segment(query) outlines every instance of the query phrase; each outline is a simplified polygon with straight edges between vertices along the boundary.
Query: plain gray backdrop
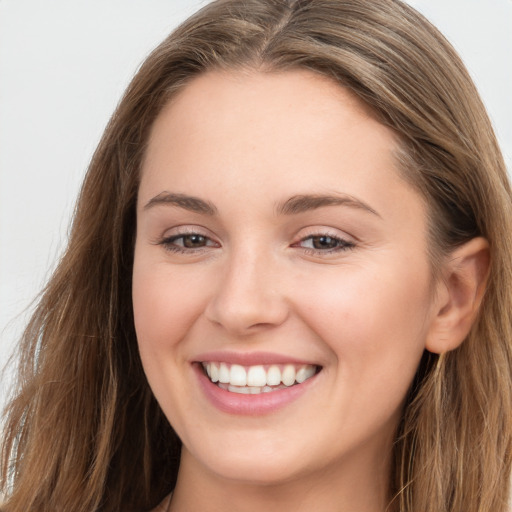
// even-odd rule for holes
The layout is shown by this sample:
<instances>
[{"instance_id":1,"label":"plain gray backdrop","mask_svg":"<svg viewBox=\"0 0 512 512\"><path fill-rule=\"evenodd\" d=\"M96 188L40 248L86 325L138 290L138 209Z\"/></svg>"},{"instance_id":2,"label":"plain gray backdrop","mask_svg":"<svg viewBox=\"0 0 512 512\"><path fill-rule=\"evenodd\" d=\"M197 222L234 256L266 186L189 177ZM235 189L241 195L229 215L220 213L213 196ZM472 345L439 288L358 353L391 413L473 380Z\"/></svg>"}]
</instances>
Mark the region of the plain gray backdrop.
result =
<instances>
[{"instance_id":1,"label":"plain gray backdrop","mask_svg":"<svg viewBox=\"0 0 512 512\"><path fill-rule=\"evenodd\" d=\"M175 26L208 1L198 0L0 0L0 367L4 365L28 317L30 304L50 274L64 246L75 199L89 160L109 117L127 84L142 60ZM462 56L487 106L505 155L509 171L512 165L512 0L409 0L411 4L420 10L445 34ZM0 408L5 400L5 392L9 379L5 378L0 387Z\"/></svg>"}]
</instances>

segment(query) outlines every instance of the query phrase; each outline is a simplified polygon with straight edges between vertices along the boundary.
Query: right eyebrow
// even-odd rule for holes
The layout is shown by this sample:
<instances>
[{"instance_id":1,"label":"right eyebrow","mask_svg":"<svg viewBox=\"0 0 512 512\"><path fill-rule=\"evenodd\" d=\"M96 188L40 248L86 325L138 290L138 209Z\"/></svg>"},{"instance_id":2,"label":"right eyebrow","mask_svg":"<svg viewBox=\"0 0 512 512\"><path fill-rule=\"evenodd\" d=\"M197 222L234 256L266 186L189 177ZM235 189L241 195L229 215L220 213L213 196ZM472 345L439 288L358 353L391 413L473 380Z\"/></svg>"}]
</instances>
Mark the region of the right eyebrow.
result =
<instances>
[{"instance_id":1,"label":"right eyebrow","mask_svg":"<svg viewBox=\"0 0 512 512\"><path fill-rule=\"evenodd\" d=\"M144 205L144 211L159 205L170 205L175 206L197 213L209 215L215 215L217 212L217 208L211 203L196 197L183 194L164 191L151 199Z\"/></svg>"}]
</instances>

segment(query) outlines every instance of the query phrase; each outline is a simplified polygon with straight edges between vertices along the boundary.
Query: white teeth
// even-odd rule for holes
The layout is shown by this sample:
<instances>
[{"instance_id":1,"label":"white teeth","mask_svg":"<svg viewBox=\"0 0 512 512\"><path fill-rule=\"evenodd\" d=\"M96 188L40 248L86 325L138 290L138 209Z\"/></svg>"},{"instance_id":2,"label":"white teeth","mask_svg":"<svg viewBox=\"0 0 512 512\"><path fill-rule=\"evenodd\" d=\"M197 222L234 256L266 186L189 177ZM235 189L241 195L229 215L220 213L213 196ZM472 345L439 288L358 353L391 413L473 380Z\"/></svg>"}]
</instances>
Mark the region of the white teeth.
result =
<instances>
[{"instance_id":1,"label":"white teeth","mask_svg":"<svg viewBox=\"0 0 512 512\"><path fill-rule=\"evenodd\" d=\"M232 365L230 371L230 384L237 386L247 386L247 374L245 368L239 365Z\"/></svg>"},{"instance_id":2,"label":"white teeth","mask_svg":"<svg viewBox=\"0 0 512 512\"><path fill-rule=\"evenodd\" d=\"M245 394L258 394L272 392L278 389L286 389L287 386L283 385L278 386L273 388L268 386L261 387L251 386L241 386L229 385L221 383L218 385L223 389L227 390L234 393Z\"/></svg>"},{"instance_id":3,"label":"white teeth","mask_svg":"<svg viewBox=\"0 0 512 512\"><path fill-rule=\"evenodd\" d=\"M295 379L298 383L302 383L303 382L314 375L315 373L315 368L311 366L302 366L296 373Z\"/></svg>"},{"instance_id":4,"label":"white teeth","mask_svg":"<svg viewBox=\"0 0 512 512\"><path fill-rule=\"evenodd\" d=\"M229 385L227 389L231 392L243 394L250 394L250 388L245 386L237 386Z\"/></svg>"},{"instance_id":5,"label":"white teeth","mask_svg":"<svg viewBox=\"0 0 512 512\"><path fill-rule=\"evenodd\" d=\"M224 363L220 363L219 368L219 374L218 378L219 382L223 383L227 383L226 384L230 382L230 371L228 366Z\"/></svg>"},{"instance_id":6,"label":"white teeth","mask_svg":"<svg viewBox=\"0 0 512 512\"><path fill-rule=\"evenodd\" d=\"M313 365L307 365L297 366L293 364L287 364L283 366L276 365L272 365L266 368L262 365L257 365L246 367L237 364L229 365L225 363L209 362L202 363L206 373L212 382L218 383L219 387L236 393L251 394L256 394L274 391L280 389L294 385L296 383L300 384L315 375L317 368Z\"/></svg>"},{"instance_id":7,"label":"white teeth","mask_svg":"<svg viewBox=\"0 0 512 512\"><path fill-rule=\"evenodd\" d=\"M260 365L256 366L251 366L248 371L247 376L247 385L252 386L256 386L261 387L267 385L267 376L264 367Z\"/></svg>"},{"instance_id":8,"label":"white teeth","mask_svg":"<svg viewBox=\"0 0 512 512\"><path fill-rule=\"evenodd\" d=\"M287 386L290 386L294 384L295 380L295 367L292 365L286 365L283 370L281 379L283 383Z\"/></svg>"},{"instance_id":9,"label":"white teeth","mask_svg":"<svg viewBox=\"0 0 512 512\"><path fill-rule=\"evenodd\" d=\"M212 382L214 382L214 383L219 381L219 367L216 363L212 363L208 365L207 364L207 369L211 370L208 373L208 374Z\"/></svg>"},{"instance_id":10,"label":"white teeth","mask_svg":"<svg viewBox=\"0 0 512 512\"><path fill-rule=\"evenodd\" d=\"M278 366L273 365L268 369L267 374L267 385L270 386L279 385L281 382L281 372Z\"/></svg>"}]
</instances>

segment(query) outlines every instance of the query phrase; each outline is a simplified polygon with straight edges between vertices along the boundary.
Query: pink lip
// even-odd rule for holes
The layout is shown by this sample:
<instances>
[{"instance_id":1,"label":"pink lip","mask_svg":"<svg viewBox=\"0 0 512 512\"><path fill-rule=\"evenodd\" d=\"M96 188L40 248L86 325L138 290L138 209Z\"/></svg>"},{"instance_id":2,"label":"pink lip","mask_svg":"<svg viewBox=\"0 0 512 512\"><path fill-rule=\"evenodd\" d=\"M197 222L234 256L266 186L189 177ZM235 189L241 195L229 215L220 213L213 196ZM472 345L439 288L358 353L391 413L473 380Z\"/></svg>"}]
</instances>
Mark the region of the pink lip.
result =
<instances>
[{"instance_id":1,"label":"pink lip","mask_svg":"<svg viewBox=\"0 0 512 512\"><path fill-rule=\"evenodd\" d=\"M268 414L277 410L296 400L306 392L316 380L316 376L312 377L301 384L267 393L255 394L241 394L230 392L219 387L215 384L211 382L204 372L201 365L196 363L193 367L199 382L201 388L209 401L218 409L223 412L236 415L254 416ZM237 359L236 364L246 364ZM266 364L278 364L275 360ZM213 361L218 360L215 358L204 360Z\"/></svg>"},{"instance_id":2,"label":"pink lip","mask_svg":"<svg viewBox=\"0 0 512 512\"><path fill-rule=\"evenodd\" d=\"M300 365L315 364L310 361L302 360L285 355L266 352L243 353L216 351L198 355L195 359L196 362L224 362L230 364L238 364L244 366L260 365L283 364L287 364L287 363Z\"/></svg>"}]
</instances>

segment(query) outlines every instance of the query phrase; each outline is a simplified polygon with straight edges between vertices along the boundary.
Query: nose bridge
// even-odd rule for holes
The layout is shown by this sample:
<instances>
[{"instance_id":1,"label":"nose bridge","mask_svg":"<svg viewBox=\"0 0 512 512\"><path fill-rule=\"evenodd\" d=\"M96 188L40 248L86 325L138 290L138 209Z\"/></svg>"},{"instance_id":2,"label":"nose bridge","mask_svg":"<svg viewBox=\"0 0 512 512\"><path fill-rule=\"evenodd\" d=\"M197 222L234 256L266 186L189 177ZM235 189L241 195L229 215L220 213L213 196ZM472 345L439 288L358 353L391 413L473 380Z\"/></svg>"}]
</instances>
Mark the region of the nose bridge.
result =
<instances>
[{"instance_id":1,"label":"nose bridge","mask_svg":"<svg viewBox=\"0 0 512 512\"><path fill-rule=\"evenodd\" d=\"M226 329L241 334L248 333L259 327L278 325L283 322L287 315L287 306L279 275L277 261L270 251L263 250L257 246L250 247L246 246L232 250L224 262L224 267L217 282L217 288L207 310L207 315L209 319L221 325Z\"/></svg>"}]
</instances>

